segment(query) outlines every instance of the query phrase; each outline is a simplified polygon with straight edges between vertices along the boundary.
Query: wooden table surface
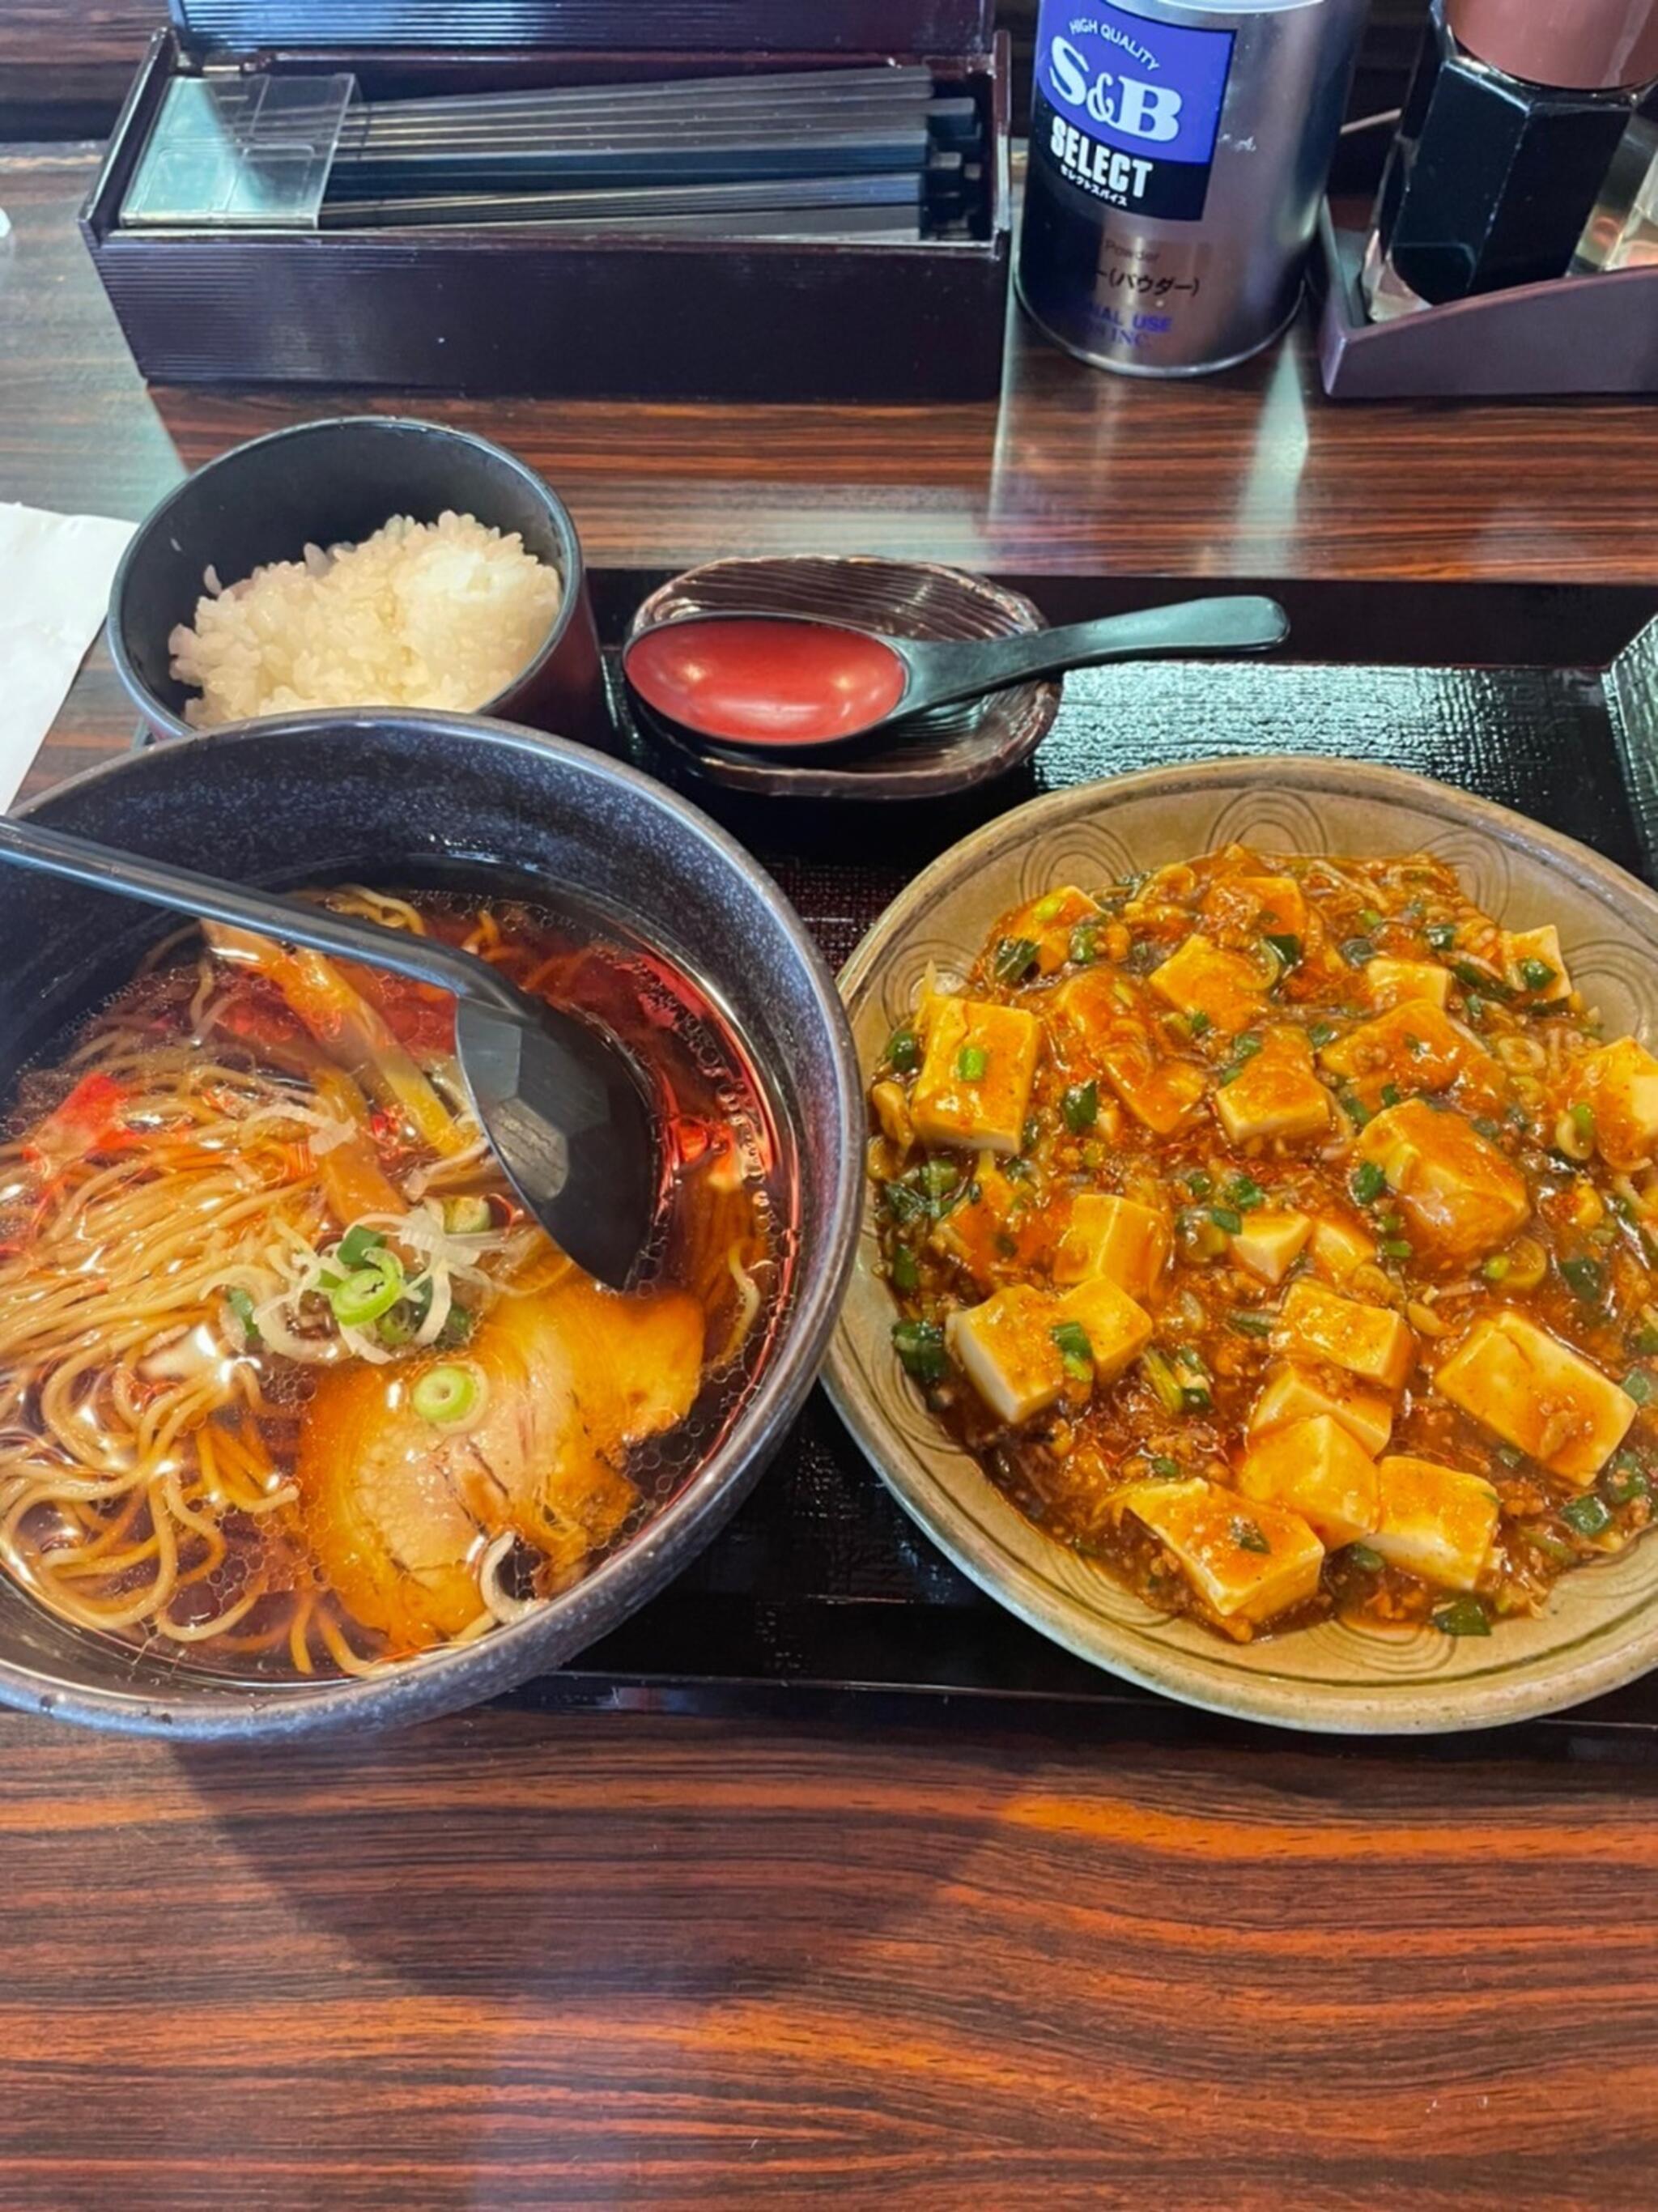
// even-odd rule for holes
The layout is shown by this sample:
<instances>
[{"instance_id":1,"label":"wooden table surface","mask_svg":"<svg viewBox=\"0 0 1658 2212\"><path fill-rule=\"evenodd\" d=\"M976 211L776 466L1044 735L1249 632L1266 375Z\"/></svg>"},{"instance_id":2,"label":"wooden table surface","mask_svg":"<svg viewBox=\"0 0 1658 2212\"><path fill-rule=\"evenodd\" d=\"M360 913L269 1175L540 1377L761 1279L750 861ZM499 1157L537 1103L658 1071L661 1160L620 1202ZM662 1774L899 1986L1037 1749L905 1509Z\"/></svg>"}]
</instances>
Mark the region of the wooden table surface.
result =
<instances>
[{"instance_id":1,"label":"wooden table surface","mask_svg":"<svg viewBox=\"0 0 1658 2212\"><path fill-rule=\"evenodd\" d=\"M1593 1759L1315 1744L1194 1728L1147 1745L1004 1735L946 1716L928 1733L493 1709L390 1739L256 1756L125 1742L0 1717L0 2205L399 2207L703 2202L1322 2207L1651 2205L1658 2149L1657 1768L1600 1742ZM1336 411L1320 403L1303 341L1233 376L1182 388L1116 382L1017 341L1005 406L911 411L421 402L513 444L565 493L595 563L667 569L720 551L860 548L1024 571L1235 577L1658 581L1658 413L1631 405ZM0 497L137 517L185 467L262 428L337 406L326 398L144 392L81 252L71 216L92 167L84 149L0 155L0 199L15 228L0 253ZM33 779L47 781L125 741L132 718L95 655Z\"/></svg>"}]
</instances>

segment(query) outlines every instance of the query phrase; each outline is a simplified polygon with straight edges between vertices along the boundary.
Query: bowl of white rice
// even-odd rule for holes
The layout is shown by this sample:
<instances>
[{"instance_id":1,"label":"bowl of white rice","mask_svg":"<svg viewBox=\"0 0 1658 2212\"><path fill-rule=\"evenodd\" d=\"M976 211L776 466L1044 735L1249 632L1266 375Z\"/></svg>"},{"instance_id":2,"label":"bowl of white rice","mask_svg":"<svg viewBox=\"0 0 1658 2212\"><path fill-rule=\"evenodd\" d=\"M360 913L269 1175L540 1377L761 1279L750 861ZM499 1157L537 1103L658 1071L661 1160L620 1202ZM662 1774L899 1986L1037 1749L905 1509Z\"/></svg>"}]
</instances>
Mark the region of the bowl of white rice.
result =
<instances>
[{"instance_id":1,"label":"bowl of white rice","mask_svg":"<svg viewBox=\"0 0 1658 2212\"><path fill-rule=\"evenodd\" d=\"M317 708L410 708L489 714L596 744L610 741L597 637L575 527L562 501L535 472L498 445L449 427L398 417L361 415L298 425L235 448L185 480L157 507L133 538L112 584L109 625L112 653L125 685L156 732L179 736Z\"/></svg>"}]
</instances>

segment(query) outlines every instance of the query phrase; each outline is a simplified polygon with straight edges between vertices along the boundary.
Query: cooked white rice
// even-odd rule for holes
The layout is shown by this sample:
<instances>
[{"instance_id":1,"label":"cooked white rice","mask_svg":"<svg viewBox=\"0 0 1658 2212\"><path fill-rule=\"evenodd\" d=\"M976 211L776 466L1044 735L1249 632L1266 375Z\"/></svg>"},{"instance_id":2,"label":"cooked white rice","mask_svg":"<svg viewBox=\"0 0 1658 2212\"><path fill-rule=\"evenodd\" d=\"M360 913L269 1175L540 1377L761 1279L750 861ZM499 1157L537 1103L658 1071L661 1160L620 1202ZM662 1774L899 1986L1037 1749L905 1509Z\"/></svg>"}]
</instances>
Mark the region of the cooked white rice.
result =
<instances>
[{"instance_id":1,"label":"cooked white rice","mask_svg":"<svg viewBox=\"0 0 1658 2212\"><path fill-rule=\"evenodd\" d=\"M475 516L445 512L434 526L396 515L363 542L323 550L307 544L301 561L269 563L225 588L210 568L192 627L179 625L168 638L172 675L203 695L185 707L186 720L203 729L293 709L391 705L475 711L512 682L542 645L561 602L557 572L526 551L519 536L483 526Z\"/></svg>"}]
</instances>

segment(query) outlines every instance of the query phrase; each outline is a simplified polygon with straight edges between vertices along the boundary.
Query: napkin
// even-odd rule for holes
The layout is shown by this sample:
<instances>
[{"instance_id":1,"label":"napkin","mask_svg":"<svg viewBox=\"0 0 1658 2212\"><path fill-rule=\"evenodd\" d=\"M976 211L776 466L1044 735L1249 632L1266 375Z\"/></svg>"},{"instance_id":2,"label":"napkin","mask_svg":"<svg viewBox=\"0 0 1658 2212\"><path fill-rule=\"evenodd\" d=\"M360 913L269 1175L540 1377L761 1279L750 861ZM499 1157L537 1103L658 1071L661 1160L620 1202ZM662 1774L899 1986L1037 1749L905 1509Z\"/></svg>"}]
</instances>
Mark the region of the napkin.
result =
<instances>
[{"instance_id":1,"label":"napkin","mask_svg":"<svg viewBox=\"0 0 1658 2212\"><path fill-rule=\"evenodd\" d=\"M9 805L52 724L106 613L113 573L136 525L94 515L65 515L0 501L0 809Z\"/></svg>"}]
</instances>

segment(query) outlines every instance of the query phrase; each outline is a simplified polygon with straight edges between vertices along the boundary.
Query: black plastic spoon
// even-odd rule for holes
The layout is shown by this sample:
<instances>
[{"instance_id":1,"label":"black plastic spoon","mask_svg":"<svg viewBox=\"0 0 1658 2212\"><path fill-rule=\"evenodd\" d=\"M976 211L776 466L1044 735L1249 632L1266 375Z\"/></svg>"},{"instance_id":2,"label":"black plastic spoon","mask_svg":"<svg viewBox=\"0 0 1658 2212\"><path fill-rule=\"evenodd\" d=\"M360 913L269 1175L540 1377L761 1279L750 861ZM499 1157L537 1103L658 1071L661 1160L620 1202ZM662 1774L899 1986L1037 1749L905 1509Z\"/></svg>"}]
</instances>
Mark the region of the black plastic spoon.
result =
<instances>
[{"instance_id":1,"label":"black plastic spoon","mask_svg":"<svg viewBox=\"0 0 1658 2212\"><path fill-rule=\"evenodd\" d=\"M412 977L451 993L456 1000L456 1059L481 1127L513 1189L556 1243L580 1267L607 1285L626 1284L648 1240L659 1196L659 1158L646 1077L610 1033L521 994L486 963L455 947L268 892L252 891L21 820L0 817L0 859L169 909Z\"/></svg>"},{"instance_id":2,"label":"black plastic spoon","mask_svg":"<svg viewBox=\"0 0 1658 2212\"><path fill-rule=\"evenodd\" d=\"M910 734L913 717L1020 683L1109 660L1162 653L1253 651L1277 646L1289 633L1284 609L1269 598L1239 595L1206 599L1054 629L976 641L918 641L807 615L726 612L689 615L641 632L625 649L623 665L628 682L655 715L682 730L726 747L823 756L878 737L889 744Z\"/></svg>"}]
</instances>

